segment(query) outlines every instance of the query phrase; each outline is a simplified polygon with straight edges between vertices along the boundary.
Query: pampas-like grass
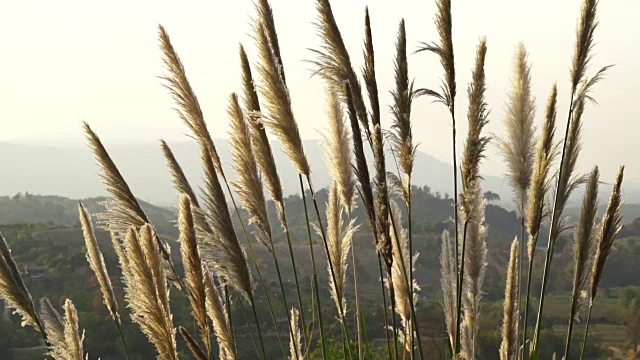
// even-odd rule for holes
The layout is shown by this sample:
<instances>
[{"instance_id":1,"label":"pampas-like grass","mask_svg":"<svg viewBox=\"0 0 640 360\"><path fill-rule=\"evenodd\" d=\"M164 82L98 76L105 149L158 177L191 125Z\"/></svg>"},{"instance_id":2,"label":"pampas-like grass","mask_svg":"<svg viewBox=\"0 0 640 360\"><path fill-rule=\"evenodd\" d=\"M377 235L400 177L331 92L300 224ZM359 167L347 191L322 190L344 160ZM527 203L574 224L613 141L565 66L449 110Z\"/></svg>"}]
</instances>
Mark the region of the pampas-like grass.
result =
<instances>
[{"instance_id":1,"label":"pampas-like grass","mask_svg":"<svg viewBox=\"0 0 640 360\"><path fill-rule=\"evenodd\" d=\"M578 220L574 227L573 242L574 276L570 310L569 313L569 322L565 346L565 353L564 358L568 358L569 354L571 337L574 321L587 298L587 291L590 278L591 262L595 232L598 201L598 195L599 170L596 166L591 173L588 180Z\"/></svg>"},{"instance_id":2,"label":"pampas-like grass","mask_svg":"<svg viewBox=\"0 0 640 360\"><path fill-rule=\"evenodd\" d=\"M251 144L254 152L254 156L262 174L267 189L276 207L278 217L284 228L287 228L286 220L284 212L284 205L282 185L278 173L270 143L265 129L259 118L261 109L255 84L248 59L243 47L240 45L240 56L242 72L242 78L244 97L244 106L250 128Z\"/></svg>"},{"instance_id":3,"label":"pampas-like grass","mask_svg":"<svg viewBox=\"0 0 640 360\"><path fill-rule=\"evenodd\" d=\"M161 146L172 180L173 185L178 194L187 194L190 200L193 208L193 217L199 238L201 239L207 235L205 234L212 234L212 230L210 226L207 222L203 212L200 207L199 201L185 175L182 169L169 146L164 140L160 140Z\"/></svg>"},{"instance_id":4,"label":"pampas-like grass","mask_svg":"<svg viewBox=\"0 0 640 360\"><path fill-rule=\"evenodd\" d=\"M259 63L258 70L262 78L262 82L259 89L264 100L265 112L262 122L282 143L284 151L294 164L298 172L306 177L310 176L310 167L305 154L297 123L293 113L288 89L280 73L279 62L270 45L270 41L264 25L260 22L256 26L256 36L259 53Z\"/></svg>"},{"instance_id":5,"label":"pampas-like grass","mask_svg":"<svg viewBox=\"0 0 640 360\"><path fill-rule=\"evenodd\" d=\"M179 206L179 212L178 225L180 233L179 238L182 260L185 270L186 286L188 290L188 297L192 312L193 317L197 324L207 354L211 353L210 332L207 317L205 283L203 273L203 267L197 241L192 205L188 195L184 194L180 197Z\"/></svg>"},{"instance_id":6,"label":"pampas-like grass","mask_svg":"<svg viewBox=\"0 0 640 360\"><path fill-rule=\"evenodd\" d=\"M333 269L336 281L330 281L330 287L331 295L340 314L346 313L346 308L345 287L347 268L347 261L354 231L358 228L355 224L355 220L349 219L347 225L344 227L343 211L339 196L337 183L335 181L330 185L329 196L326 209L327 225L327 243L329 251L329 257L333 263ZM328 266L329 275L331 276L331 270ZM321 231L317 229L318 234L321 236Z\"/></svg>"},{"instance_id":7,"label":"pampas-like grass","mask_svg":"<svg viewBox=\"0 0 640 360\"><path fill-rule=\"evenodd\" d=\"M301 344L301 334L299 326L299 312L296 308L292 308L290 315L290 325L293 330L293 337L290 342L290 359L306 359L303 355Z\"/></svg>"},{"instance_id":8,"label":"pampas-like grass","mask_svg":"<svg viewBox=\"0 0 640 360\"><path fill-rule=\"evenodd\" d=\"M352 97L356 114L366 134L370 134L370 129L366 107L362 95L361 85L357 76L351 64L350 58L332 11L329 0L316 0L316 9L318 13L318 19L315 25L322 42L321 50L312 50L316 56L316 60L311 61L315 68L313 72L323 78L330 88L340 96L341 101L346 102L348 94L344 85L345 81L349 83Z\"/></svg>"},{"instance_id":9,"label":"pampas-like grass","mask_svg":"<svg viewBox=\"0 0 640 360\"><path fill-rule=\"evenodd\" d=\"M393 99L393 104L391 107L393 117L392 130L390 138L391 142L399 161L400 168L403 174L402 179L402 190L406 204L410 204L410 192L411 176L416 155L416 146L413 142L411 119L411 110L413 95L413 82L409 80L406 46L406 34L404 18L400 23L397 36L396 45L396 58L394 59L396 88L391 92Z\"/></svg>"},{"instance_id":10,"label":"pampas-like grass","mask_svg":"<svg viewBox=\"0 0 640 360\"><path fill-rule=\"evenodd\" d=\"M393 262L391 275L392 279L391 286L394 286L395 306L395 311L400 316L404 330L404 334L403 338L406 351L412 352L412 341L414 329L412 325L412 307L411 300L409 296L413 296L413 304L414 306L418 299L417 293L420 289L415 280L407 288L408 280L408 273L414 270L414 267L418 254L409 254L407 232L401 225L402 215L398 206L395 202L390 202L390 214L393 218L393 224L396 226L390 226L390 236L392 240Z\"/></svg>"},{"instance_id":11,"label":"pampas-like grass","mask_svg":"<svg viewBox=\"0 0 640 360\"><path fill-rule=\"evenodd\" d=\"M98 281L104 302L113 320L118 324L121 322L117 304L110 278L108 274L103 255L98 245L91 221L91 217L81 202L78 205L79 216L85 241L85 245L87 249L86 255L88 262Z\"/></svg>"},{"instance_id":12,"label":"pampas-like grass","mask_svg":"<svg viewBox=\"0 0 640 360\"><path fill-rule=\"evenodd\" d=\"M4 238L0 233L0 297L6 300L6 303L16 311L22 318L22 326L28 325L39 331L45 340L47 340L45 331L36 311L34 302L32 297L25 285L23 280L18 270L8 245Z\"/></svg>"},{"instance_id":13,"label":"pampas-like grass","mask_svg":"<svg viewBox=\"0 0 640 360\"><path fill-rule=\"evenodd\" d=\"M621 228L622 219L621 210L622 203L621 196L621 188L625 166L621 166L618 171L614 184L613 190L610 197L599 231L597 242L596 251L593 263L592 274L589 285L591 298L594 298L597 292L599 282L605 266L606 261L609 255L616 237Z\"/></svg>"},{"instance_id":14,"label":"pampas-like grass","mask_svg":"<svg viewBox=\"0 0 640 360\"><path fill-rule=\"evenodd\" d=\"M624 170L624 166L621 166L618 171L610 198L604 215L596 236L596 247L595 254L592 261L591 276L588 284L589 298L589 307L584 335L582 341L580 359L583 359L585 344L586 344L589 331L589 326L593 307L599 284L606 262L618 233L621 229L622 216L621 211L622 202L621 195L621 188Z\"/></svg>"},{"instance_id":15,"label":"pampas-like grass","mask_svg":"<svg viewBox=\"0 0 640 360\"><path fill-rule=\"evenodd\" d=\"M248 127L243 113L238 102L237 94L231 94L229 104L227 111L231 121L231 128L229 132L230 143L233 150L233 167L237 175L237 181L231 182L246 209L250 215L249 223L255 223L259 231L256 237L271 253L274 250L270 241L272 235L267 213L266 203L264 194L262 181L254 155Z\"/></svg>"},{"instance_id":16,"label":"pampas-like grass","mask_svg":"<svg viewBox=\"0 0 640 360\"><path fill-rule=\"evenodd\" d=\"M502 335L502 341L500 349L500 360L506 360L515 359L518 353L517 344L518 309L517 306L517 288L519 279L517 275L518 251L518 239L516 238L512 243L510 252L510 256L507 271L507 275L505 287L505 294L503 314Z\"/></svg>"},{"instance_id":17,"label":"pampas-like grass","mask_svg":"<svg viewBox=\"0 0 640 360\"><path fill-rule=\"evenodd\" d=\"M523 44L518 45L514 59L511 89L508 95L506 114L504 122L506 134L504 138L498 139L497 144L507 167L507 177L514 194L514 200L520 217L524 218L528 191L532 176L535 152L534 129L535 104L531 89L531 65L527 63L527 51Z\"/></svg>"},{"instance_id":18,"label":"pampas-like grass","mask_svg":"<svg viewBox=\"0 0 640 360\"><path fill-rule=\"evenodd\" d=\"M229 323L229 319L224 305L217 289L209 272L205 270L205 279L206 301L207 312L212 322L214 331L219 348L219 360L235 360L235 356L234 345L231 327Z\"/></svg>"},{"instance_id":19,"label":"pampas-like grass","mask_svg":"<svg viewBox=\"0 0 640 360\"><path fill-rule=\"evenodd\" d=\"M462 260L464 264L462 293L461 303L464 315L461 325L461 354L469 359L475 359L479 323L480 301L482 293L482 286L486 264L486 242L487 230L485 222L485 206L480 183L479 166L484 154L489 138L482 135L482 130L488 122L488 112L485 97L486 86L484 68L485 55L487 50L486 39L482 38L477 48L476 61L472 76L472 82L468 88L469 103L468 116L469 127L462 160L462 174L464 193L461 199L460 213L465 222L467 230L463 242Z\"/></svg>"},{"instance_id":20,"label":"pampas-like grass","mask_svg":"<svg viewBox=\"0 0 640 360\"><path fill-rule=\"evenodd\" d=\"M251 298L253 283L247 262L246 254L240 245L234 229L226 199L217 175L213 166L209 152L205 148L201 148L201 153L205 176L205 201L206 215L215 235L206 237L205 242L207 251L217 275L233 287L247 299Z\"/></svg>"},{"instance_id":21,"label":"pampas-like grass","mask_svg":"<svg viewBox=\"0 0 640 360\"><path fill-rule=\"evenodd\" d=\"M179 116L192 132L200 145L206 147L210 154L215 167L219 174L224 178L225 176L217 150L208 129L196 95L189 82L183 65L170 40L169 36L164 27L158 25L158 35L163 56L163 61L168 74L161 77L165 82L164 86L168 89L172 96L178 107L175 109Z\"/></svg>"},{"instance_id":22,"label":"pampas-like grass","mask_svg":"<svg viewBox=\"0 0 640 360\"><path fill-rule=\"evenodd\" d=\"M437 55L445 73L445 77L442 82L440 93L426 89L421 90L426 94L432 96L449 108L449 112L453 112L455 101L456 92L455 65L453 45L452 29L451 0L436 0L438 11L436 16L435 23L439 36L439 43L423 43L417 52L424 51L428 51Z\"/></svg>"},{"instance_id":23,"label":"pampas-like grass","mask_svg":"<svg viewBox=\"0 0 640 360\"><path fill-rule=\"evenodd\" d=\"M584 77L592 56L592 52L594 43L594 36L595 30L598 24L597 17L597 10L598 0L584 0L581 11L581 14L576 35L576 42L571 72L571 76L572 92L575 92L578 86Z\"/></svg>"},{"instance_id":24,"label":"pampas-like grass","mask_svg":"<svg viewBox=\"0 0 640 360\"><path fill-rule=\"evenodd\" d=\"M84 340L84 332L79 333L77 312L71 300L67 299L63 307L65 315L63 319L47 298L42 298L41 303L40 311L44 323L44 327L50 341L49 352L48 354L57 360L84 360L84 352L82 344Z\"/></svg>"},{"instance_id":25,"label":"pampas-like grass","mask_svg":"<svg viewBox=\"0 0 640 360\"><path fill-rule=\"evenodd\" d=\"M443 296L443 308L445 319L445 324L448 335L451 348L454 349L456 342L455 338L456 332L456 311L457 307L456 290L456 270L454 266L454 256L452 250L452 245L448 229L444 230L441 237L442 246L440 259L441 271L441 288Z\"/></svg>"},{"instance_id":26,"label":"pampas-like grass","mask_svg":"<svg viewBox=\"0 0 640 360\"><path fill-rule=\"evenodd\" d=\"M162 274L161 261L153 230L149 224L145 224L138 232L130 231L125 238L125 251L127 258L127 268L125 272L125 297L131 310L131 320L138 324L151 343L155 346L159 359L165 359L178 360L176 349L175 332L172 322L172 317L169 305L169 294L166 284L165 278Z\"/></svg>"},{"instance_id":27,"label":"pampas-like grass","mask_svg":"<svg viewBox=\"0 0 640 360\"><path fill-rule=\"evenodd\" d=\"M352 162L352 153L350 147L350 142L349 132L346 125L342 108L336 94L331 91L327 91L327 108L329 127L329 131L323 144L326 162L331 173L340 196L341 202L346 209L348 214L352 213L353 208L355 201L355 180L353 175Z\"/></svg>"},{"instance_id":28,"label":"pampas-like grass","mask_svg":"<svg viewBox=\"0 0 640 360\"><path fill-rule=\"evenodd\" d=\"M365 7L365 26L364 57L364 62L365 64L362 70L362 74L368 95L371 112L371 122L375 124L380 122L380 107L378 93L378 89L375 68L375 54L373 44L370 19L368 7ZM345 94L348 93L345 88Z\"/></svg>"},{"instance_id":29,"label":"pampas-like grass","mask_svg":"<svg viewBox=\"0 0 640 360\"><path fill-rule=\"evenodd\" d=\"M557 111L557 86L554 84L546 105L545 118L540 136L538 141L533 171L531 181L528 205L526 225L528 234L528 254L529 262L533 261L534 253L542 220L545 216L546 198L548 192L551 186L551 179L550 174L553 161L557 154L558 146L554 139L555 135Z\"/></svg>"},{"instance_id":30,"label":"pampas-like grass","mask_svg":"<svg viewBox=\"0 0 640 360\"><path fill-rule=\"evenodd\" d=\"M83 125L87 139L96 159L101 167L101 177L108 191L112 197L105 205L107 210L105 214L99 215L106 224L106 229L111 232L115 233L119 236L124 236L131 226L140 227L150 222L146 215L121 174L97 135L85 121ZM170 247L156 236L156 241L163 258L169 269L165 271L167 278L171 280L178 288L182 287L178 276L170 256Z\"/></svg>"},{"instance_id":31,"label":"pampas-like grass","mask_svg":"<svg viewBox=\"0 0 640 360\"><path fill-rule=\"evenodd\" d=\"M284 83L286 83L284 68L279 43L277 32L275 26L275 22L272 8L268 0L258 0L256 7L258 17L256 21L257 24L262 23L269 42L269 46L271 49L281 77Z\"/></svg>"}]
</instances>

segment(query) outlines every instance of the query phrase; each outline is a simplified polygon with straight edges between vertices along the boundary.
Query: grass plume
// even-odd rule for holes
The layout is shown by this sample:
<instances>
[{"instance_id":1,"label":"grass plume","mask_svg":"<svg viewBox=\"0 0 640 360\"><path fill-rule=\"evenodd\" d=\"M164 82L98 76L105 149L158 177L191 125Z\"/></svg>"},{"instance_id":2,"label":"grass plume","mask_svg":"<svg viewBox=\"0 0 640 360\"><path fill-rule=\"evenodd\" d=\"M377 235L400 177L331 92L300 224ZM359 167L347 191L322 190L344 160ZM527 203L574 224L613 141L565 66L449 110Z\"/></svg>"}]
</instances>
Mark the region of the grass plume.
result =
<instances>
[{"instance_id":1,"label":"grass plume","mask_svg":"<svg viewBox=\"0 0 640 360\"><path fill-rule=\"evenodd\" d=\"M565 353L564 358L568 358L570 349L570 344L574 321L587 297L587 290L589 281L591 277L591 259L593 251L596 224L598 196L599 168L596 166L591 173L588 179L579 217L574 229L573 240L574 277L569 316L569 322L565 346Z\"/></svg>"},{"instance_id":2,"label":"grass plume","mask_svg":"<svg viewBox=\"0 0 640 360\"><path fill-rule=\"evenodd\" d=\"M178 225L180 234L179 238L182 260L185 271L186 285L188 292L188 297L192 312L193 317L197 324L207 354L211 353L210 335L210 331L207 319L205 284L203 272L203 266L198 245L191 200L188 195L184 194L180 196L179 207L179 212Z\"/></svg>"},{"instance_id":3,"label":"grass plume","mask_svg":"<svg viewBox=\"0 0 640 360\"><path fill-rule=\"evenodd\" d=\"M66 299L63 307L64 311L64 317L63 319L47 298L42 298L41 303L40 312L42 316L44 327L50 341L49 352L48 354L57 360L85 360L82 342L84 341L84 331L80 335L78 327L78 317L76 309L71 300Z\"/></svg>"},{"instance_id":4,"label":"grass plume","mask_svg":"<svg viewBox=\"0 0 640 360\"><path fill-rule=\"evenodd\" d=\"M500 349L500 360L507 360L514 359L518 353L516 341L517 341L518 312L517 303L517 286L518 278L517 274L518 252L518 239L516 238L512 243L510 252L505 289L505 294L503 314L502 335L502 341Z\"/></svg>"}]
</instances>

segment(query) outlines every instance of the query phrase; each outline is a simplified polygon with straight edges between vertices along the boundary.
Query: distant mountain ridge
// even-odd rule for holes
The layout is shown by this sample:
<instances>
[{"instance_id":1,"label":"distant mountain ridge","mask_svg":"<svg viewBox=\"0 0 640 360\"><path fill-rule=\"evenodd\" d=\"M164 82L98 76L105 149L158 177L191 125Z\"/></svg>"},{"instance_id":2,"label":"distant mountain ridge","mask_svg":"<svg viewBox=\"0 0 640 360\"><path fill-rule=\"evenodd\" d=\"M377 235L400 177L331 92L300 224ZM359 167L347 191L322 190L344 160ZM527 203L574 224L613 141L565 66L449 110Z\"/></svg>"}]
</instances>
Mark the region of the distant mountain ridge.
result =
<instances>
[{"instance_id":1,"label":"distant mountain ridge","mask_svg":"<svg viewBox=\"0 0 640 360\"><path fill-rule=\"evenodd\" d=\"M0 167L4 175L0 178L0 195L12 196L19 192L28 192L34 194L52 194L73 198L83 198L107 195L98 175L99 169L89 148L80 144L60 146L34 145L0 142ZM136 196L154 204L171 205L176 204L176 195L171 186L169 175L158 143L151 142L126 144L104 142L105 146ZM451 183L452 166L418 150L412 183L419 186L429 185L431 192L452 195ZM197 147L193 142L169 142L170 145L193 187L197 189L203 185L200 158ZM306 154L311 164L314 186L319 189L329 185L331 177L326 168L319 140L304 140ZM275 142L273 150L285 194L299 193L299 185L296 171L281 149L279 144ZM483 176L483 190L499 194L503 205L509 207L510 192L503 179L493 176ZM236 179L230 165L231 149L226 140L217 139L216 143L226 171L230 180ZM391 156L387 156L388 170L393 171L396 167Z\"/></svg>"}]
</instances>

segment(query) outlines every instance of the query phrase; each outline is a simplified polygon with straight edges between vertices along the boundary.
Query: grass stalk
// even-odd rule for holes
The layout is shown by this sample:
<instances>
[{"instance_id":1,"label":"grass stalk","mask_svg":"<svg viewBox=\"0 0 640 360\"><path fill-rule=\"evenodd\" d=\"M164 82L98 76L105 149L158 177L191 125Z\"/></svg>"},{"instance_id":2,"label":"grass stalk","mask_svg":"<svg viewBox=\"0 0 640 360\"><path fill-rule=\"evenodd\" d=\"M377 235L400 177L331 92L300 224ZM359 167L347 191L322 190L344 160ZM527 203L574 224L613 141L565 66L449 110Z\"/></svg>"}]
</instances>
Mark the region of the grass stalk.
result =
<instances>
[{"instance_id":1,"label":"grass stalk","mask_svg":"<svg viewBox=\"0 0 640 360\"><path fill-rule=\"evenodd\" d=\"M532 255L528 265L527 280L527 285L525 301L524 312L523 326L522 345L523 347L521 357L522 360L526 360L529 353L526 348L527 341L528 323L530 296L531 284L533 268L533 263L535 254L535 250ZM537 234L536 236L536 244L537 242ZM540 226L538 223L538 227Z\"/></svg>"},{"instance_id":2,"label":"grass stalk","mask_svg":"<svg viewBox=\"0 0 640 360\"><path fill-rule=\"evenodd\" d=\"M258 344L256 340L255 335L252 328L241 298L240 297L238 302L240 306L241 312L245 321L246 326L249 330L250 336L256 352L257 357L260 358L260 351L258 347ZM235 349L236 351L236 357L237 355L237 349ZM227 288L226 284L224 288ZM234 343L235 345L235 341L234 339ZM227 313L230 314L230 312Z\"/></svg>"},{"instance_id":3,"label":"grass stalk","mask_svg":"<svg viewBox=\"0 0 640 360\"><path fill-rule=\"evenodd\" d=\"M556 189L554 199L551 216L551 220L549 232L549 239L547 247L541 290L535 330L533 342L533 351L537 351L538 342L541 329L541 323L544 305L544 300L550 267L553 256L555 241L552 241L552 234L555 232L557 211L559 213L558 204L561 189ZM568 114L560 161L558 177L557 178L559 182L562 179L569 131L574 108L573 104L575 95L575 90L573 90L571 95L569 112Z\"/></svg>"},{"instance_id":4,"label":"grass stalk","mask_svg":"<svg viewBox=\"0 0 640 360\"><path fill-rule=\"evenodd\" d=\"M267 359L261 327L259 321L255 304L255 300L253 296L254 295L250 293L250 297L249 299L253 314L255 323L256 323L258 335L260 343L263 359ZM286 352L284 356L286 357ZM277 327L276 330L277 332Z\"/></svg>"},{"instance_id":5,"label":"grass stalk","mask_svg":"<svg viewBox=\"0 0 640 360\"><path fill-rule=\"evenodd\" d=\"M324 228L319 209L315 195L315 192L312 186L311 180L309 176L307 176L307 183L312 196L312 200L316 214L317 219L326 254L327 256L332 280L336 289L337 295L338 298L342 298L343 294L338 293L339 290L337 280L335 273L334 268L329 249ZM343 332L345 337L344 341L347 345L349 359L352 359L351 348L349 345L350 343L350 338L347 326L346 325L346 317L343 309L339 306L339 315L341 319L341 323ZM305 205L306 208L306 202Z\"/></svg>"},{"instance_id":6,"label":"grass stalk","mask_svg":"<svg viewBox=\"0 0 640 360\"><path fill-rule=\"evenodd\" d=\"M125 340L125 338L122 331L121 326L118 322L115 322L118 332L124 347L126 358L128 360L130 360L130 357L127 344Z\"/></svg>"},{"instance_id":7,"label":"grass stalk","mask_svg":"<svg viewBox=\"0 0 640 360\"><path fill-rule=\"evenodd\" d=\"M362 318L360 310L359 299L359 294L357 278L356 260L355 253L355 247L353 239L351 242L351 252L353 271L354 291L355 297L356 321L357 333L358 355L358 360L363 360L363 349L362 326ZM352 215L350 210L347 215L348 215L347 222L348 224L352 219Z\"/></svg>"},{"instance_id":8,"label":"grass stalk","mask_svg":"<svg viewBox=\"0 0 640 360\"><path fill-rule=\"evenodd\" d=\"M414 285L408 283L408 272L405 265L404 261L401 261L401 267L403 275L409 298L409 302L411 310L412 327L416 334L416 338L419 351L420 359L424 359L424 357L417 319L416 314L414 302L411 289ZM395 245L400 249L402 248L397 235L398 233L397 231L398 227L396 221L400 219L395 219L392 213L390 212L391 227L393 226L395 237ZM411 254L409 254L409 263L411 267L412 261Z\"/></svg>"},{"instance_id":9,"label":"grass stalk","mask_svg":"<svg viewBox=\"0 0 640 360\"><path fill-rule=\"evenodd\" d=\"M579 359L582 360L584 355L585 346L586 346L589 329L593 305L593 298L591 298L589 304L589 308L586 323L584 335L581 344L581 350Z\"/></svg>"},{"instance_id":10,"label":"grass stalk","mask_svg":"<svg viewBox=\"0 0 640 360\"><path fill-rule=\"evenodd\" d=\"M315 257L313 248L313 244L311 234L311 230L308 213L306 202L306 196L304 190L304 185L303 181L302 174L299 174L300 192L301 190L303 204L305 212L305 217L307 228L311 260L312 268L312 274L313 282L312 286L316 288L315 289L316 304L318 312L318 317L320 332L320 339L321 343L323 360L327 360L327 351L322 316L322 309L320 303L319 291L319 287L317 278L317 274L315 262Z\"/></svg>"}]
</instances>

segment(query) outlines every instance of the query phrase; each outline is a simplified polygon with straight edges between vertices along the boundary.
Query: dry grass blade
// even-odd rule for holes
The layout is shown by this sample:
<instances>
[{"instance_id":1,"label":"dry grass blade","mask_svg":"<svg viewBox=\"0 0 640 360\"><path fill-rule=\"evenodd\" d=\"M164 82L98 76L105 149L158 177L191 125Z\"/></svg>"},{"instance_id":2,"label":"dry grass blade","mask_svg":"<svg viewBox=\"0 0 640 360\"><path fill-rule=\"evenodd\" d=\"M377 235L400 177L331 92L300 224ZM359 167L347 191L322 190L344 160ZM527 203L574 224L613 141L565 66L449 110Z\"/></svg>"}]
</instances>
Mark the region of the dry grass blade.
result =
<instances>
[{"instance_id":1,"label":"dry grass blade","mask_svg":"<svg viewBox=\"0 0 640 360\"><path fill-rule=\"evenodd\" d=\"M530 188L526 225L529 238L528 241L528 255L529 261L532 261L542 220L545 216L544 210L546 203L546 196L551 186L551 180L550 173L552 164L558 152L558 146L554 139L555 134L557 110L557 88L555 84L548 99L545 112L545 118L541 134L538 141Z\"/></svg>"},{"instance_id":2,"label":"dry grass blade","mask_svg":"<svg viewBox=\"0 0 640 360\"><path fill-rule=\"evenodd\" d=\"M187 329L182 326L178 326L178 331L183 338L189 349L194 357L198 360L208 360L208 358L201 348L199 346L195 340L190 334Z\"/></svg>"},{"instance_id":3,"label":"dry grass blade","mask_svg":"<svg viewBox=\"0 0 640 360\"><path fill-rule=\"evenodd\" d=\"M35 309L35 306L31 295L27 289L19 272L8 245L4 238L0 233L0 297L4 299L9 306L13 308L22 318L22 326L29 325L42 333L43 329Z\"/></svg>"},{"instance_id":4,"label":"dry grass blade","mask_svg":"<svg viewBox=\"0 0 640 360\"><path fill-rule=\"evenodd\" d=\"M352 67L349 55L334 17L329 0L316 0L316 8L318 12L318 22L315 24L322 42L321 50L312 50L318 59L310 62L315 66L314 73L322 77L333 91L340 95L341 100L346 103L348 95L343 83L348 82L351 87L351 92L357 117L365 130L365 134L370 134L370 130L367 113L362 94L361 86L357 76Z\"/></svg>"},{"instance_id":5,"label":"dry grass blade","mask_svg":"<svg viewBox=\"0 0 640 360\"><path fill-rule=\"evenodd\" d=\"M395 76L396 88L391 92L393 99L393 104L391 108L393 116L392 130L390 138L398 158L401 170L404 175L402 179L402 186L405 202L410 204L410 181L416 154L416 147L413 142L411 121L411 117L410 119L413 94L413 83L409 81L408 72L408 66L406 48L406 33L404 19L400 23L396 43Z\"/></svg>"},{"instance_id":6,"label":"dry grass blade","mask_svg":"<svg viewBox=\"0 0 640 360\"><path fill-rule=\"evenodd\" d=\"M606 211L601 224L597 240L596 251L593 263L592 276L590 280L590 292L592 300L596 296L598 285L604 269L606 261L609 255L615 239L621 228L622 217L621 212L622 201L621 196L621 188L625 166L621 166L616 177L612 193L609 200Z\"/></svg>"},{"instance_id":7,"label":"dry grass blade","mask_svg":"<svg viewBox=\"0 0 640 360\"><path fill-rule=\"evenodd\" d=\"M166 359L177 360L175 333L172 322L172 317L169 306L169 296L162 270L159 251L154 239L155 235L150 225L146 223L138 233L129 232L125 239L125 249L128 264L125 273L125 283L126 299L131 310L131 319L140 326L142 331L156 348L159 359Z\"/></svg>"},{"instance_id":8,"label":"dry grass blade","mask_svg":"<svg viewBox=\"0 0 640 360\"><path fill-rule=\"evenodd\" d=\"M426 89L423 89L423 93L434 97L439 101L446 105L451 111L454 107L456 93L455 66L453 46L452 29L451 0L436 0L438 11L436 16L435 23L439 36L439 43L422 43L422 47L418 48L418 52L423 51L427 51L437 54L445 73L445 78L441 85L441 93Z\"/></svg>"},{"instance_id":9,"label":"dry grass blade","mask_svg":"<svg viewBox=\"0 0 640 360\"><path fill-rule=\"evenodd\" d=\"M208 314L213 324L214 333L215 333L219 348L219 359L224 360L234 360L235 356L233 339L230 324L229 326L228 317L224 305L216 287L209 272L205 270L205 278L206 300Z\"/></svg>"},{"instance_id":10,"label":"dry grass blade","mask_svg":"<svg viewBox=\"0 0 640 360\"><path fill-rule=\"evenodd\" d=\"M251 298L252 286L252 281L246 258L246 254L240 245L234 229L226 199L217 175L212 165L210 156L206 148L200 148L205 175L205 207L207 211L206 216L213 229L215 236L208 236L205 240L207 255L212 261L213 266L218 275L247 298Z\"/></svg>"},{"instance_id":11,"label":"dry grass blade","mask_svg":"<svg viewBox=\"0 0 640 360\"><path fill-rule=\"evenodd\" d=\"M338 193L338 187L335 181L330 185L329 198L326 209L327 223L327 244L329 251L329 257L333 263L333 269L336 281L330 281L330 289L332 297L340 314L346 313L346 309L345 286L347 270L347 261L354 231L358 228L355 225L355 220L351 219L348 224L344 226L342 207ZM331 269L328 264L329 275L331 275ZM317 229L318 234L322 236L321 231Z\"/></svg>"},{"instance_id":12,"label":"dry grass blade","mask_svg":"<svg viewBox=\"0 0 640 360\"><path fill-rule=\"evenodd\" d=\"M576 41L571 72L572 92L575 92L579 84L583 79L590 61L594 43L594 35L598 22L596 17L597 11L598 0L584 0L581 11L581 14L576 35Z\"/></svg>"},{"instance_id":13,"label":"dry grass blade","mask_svg":"<svg viewBox=\"0 0 640 360\"><path fill-rule=\"evenodd\" d=\"M405 276L405 268L407 274L413 271L418 254L409 254L407 232L401 225L402 215L398 206L395 202L391 202L391 216L393 216L395 226L391 226L390 231L390 235L392 239L393 257L393 264L391 274L395 297L395 310L401 318L403 327L405 329L403 339L407 351L412 351L412 335L413 329L411 315L411 301L408 294L413 294L413 301L414 307L417 302L418 298L417 294L420 289L415 279L411 285L412 289L407 288L408 279Z\"/></svg>"},{"instance_id":14,"label":"dry grass blade","mask_svg":"<svg viewBox=\"0 0 640 360\"><path fill-rule=\"evenodd\" d=\"M508 101L504 123L507 136L498 140L498 146L507 167L507 177L514 194L514 198L519 216L524 218L528 191L531 181L535 156L534 125L535 107L534 98L531 92L531 66L527 62L527 53L523 44L519 44L514 60L511 89L508 95Z\"/></svg>"},{"instance_id":15,"label":"dry grass blade","mask_svg":"<svg viewBox=\"0 0 640 360\"><path fill-rule=\"evenodd\" d=\"M510 252L510 256L507 271L507 277L505 287L505 294L503 315L502 336L502 341L500 349L500 360L510 360L516 358L518 352L516 348L517 344L518 309L517 308L517 288L518 278L517 274L518 252L518 239L516 238L512 243Z\"/></svg>"},{"instance_id":16,"label":"dry grass blade","mask_svg":"<svg viewBox=\"0 0 640 360\"><path fill-rule=\"evenodd\" d=\"M111 316L116 323L120 324L121 320L118 311L118 307L109 275L108 274L103 255L98 245L91 221L91 217L85 207L80 202L78 205L79 216L85 241L85 245L87 249L87 260L98 281L104 302Z\"/></svg>"},{"instance_id":17,"label":"dry grass blade","mask_svg":"<svg viewBox=\"0 0 640 360\"><path fill-rule=\"evenodd\" d=\"M188 195L184 194L180 197L179 208L179 216L178 223L180 234L179 239L183 265L185 269L186 284L188 291L188 298L191 306L192 314L198 326L202 340L205 346L206 353L210 353L211 349L210 338L210 331L207 318L206 299L205 283L203 272L203 266L198 246L191 202Z\"/></svg>"},{"instance_id":18,"label":"dry grass blade","mask_svg":"<svg viewBox=\"0 0 640 360\"><path fill-rule=\"evenodd\" d=\"M305 154L297 123L294 117L288 89L280 73L279 64L271 47L268 35L262 23L258 23L256 27L256 36L259 53L259 63L258 70L262 78L262 83L259 89L264 100L265 112L263 119L263 124L272 131L277 138L282 142L285 152L291 160L299 173L308 177L310 173L310 167Z\"/></svg>"},{"instance_id":19,"label":"dry grass blade","mask_svg":"<svg viewBox=\"0 0 640 360\"><path fill-rule=\"evenodd\" d=\"M210 153L217 171L224 177L224 174L220 159L213 141L208 130L205 120L196 95L189 82L183 65L171 42L168 34L161 24L158 28L158 35L163 56L163 61L169 74L161 77L166 82L164 85L170 92L178 107L176 110L179 116L192 132L201 146L205 146Z\"/></svg>"},{"instance_id":20,"label":"dry grass blade","mask_svg":"<svg viewBox=\"0 0 640 360\"><path fill-rule=\"evenodd\" d=\"M254 155L248 127L243 113L238 102L237 94L231 94L227 112L231 120L231 128L229 132L230 143L232 147L233 161L232 166L237 175L237 181L232 182L232 184L243 203L244 207L250 215L249 224L255 223L259 231L256 237L261 244L267 248L270 252L274 251L270 244L271 230L268 218L265 198L264 194L262 181Z\"/></svg>"},{"instance_id":21,"label":"dry grass blade","mask_svg":"<svg viewBox=\"0 0 640 360\"><path fill-rule=\"evenodd\" d=\"M442 243L442 249L440 258L441 270L441 288L443 295L443 307L445 318L445 324L448 335L451 348L455 348L456 318L457 301L456 296L456 272L454 264L454 256L452 250L453 246L448 231L444 230L441 237Z\"/></svg>"},{"instance_id":22,"label":"dry grass blade","mask_svg":"<svg viewBox=\"0 0 640 360\"><path fill-rule=\"evenodd\" d=\"M355 181L352 166L352 153L350 147L351 143L347 126L345 122L342 107L335 93L331 91L327 91L327 102L329 125L329 133L325 138L323 148L330 173L335 180L340 196L342 204L346 207L347 213L351 214L355 200Z\"/></svg>"},{"instance_id":23,"label":"dry grass blade","mask_svg":"<svg viewBox=\"0 0 640 360\"><path fill-rule=\"evenodd\" d=\"M302 352L301 343L302 339L299 324L299 312L296 308L292 308L290 316L291 328L293 329L293 333L294 338L290 343L290 347L291 359L305 359Z\"/></svg>"}]
</instances>

